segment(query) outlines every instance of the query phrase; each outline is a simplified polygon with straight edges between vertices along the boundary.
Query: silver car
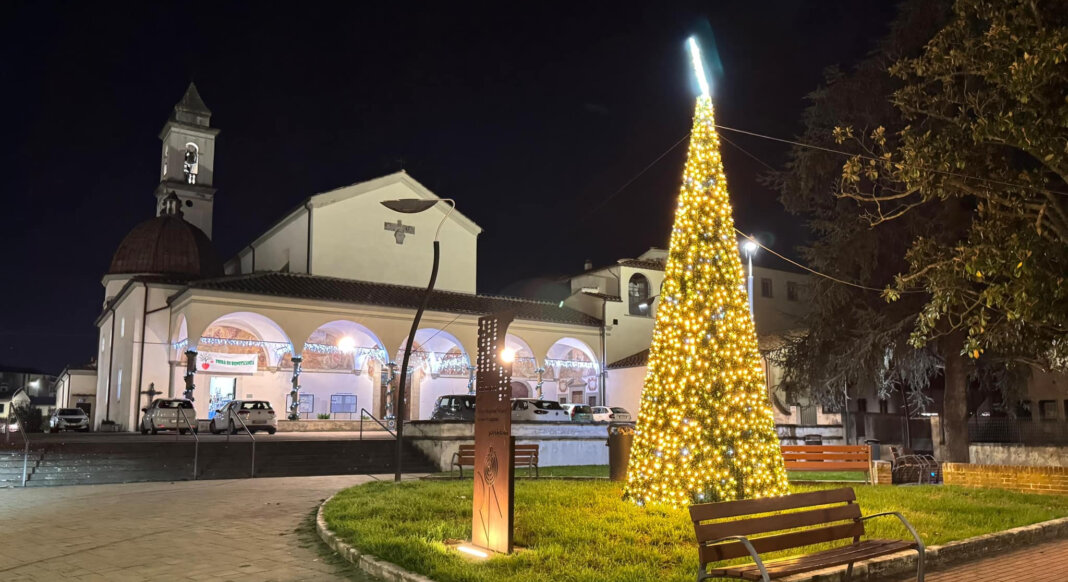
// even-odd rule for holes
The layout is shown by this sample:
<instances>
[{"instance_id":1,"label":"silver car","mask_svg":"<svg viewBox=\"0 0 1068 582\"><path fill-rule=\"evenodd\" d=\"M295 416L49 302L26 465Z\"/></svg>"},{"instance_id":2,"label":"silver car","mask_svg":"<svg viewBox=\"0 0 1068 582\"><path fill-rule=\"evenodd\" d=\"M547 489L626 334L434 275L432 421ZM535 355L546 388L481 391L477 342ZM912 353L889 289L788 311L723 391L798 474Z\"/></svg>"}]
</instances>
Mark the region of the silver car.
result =
<instances>
[{"instance_id":1,"label":"silver car","mask_svg":"<svg viewBox=\"0 0 1068 582\"><path fill-rule=\"evenodd\" d=\"M182 434L186 434L191 429L196 430L197 424L196 414L192 402L184 399L156 399L147 408L142 408L143 414L139 427L141 434L156 434L161 430L176 430Z\"/></svg>"},{"instance_id":2,"label":"silver car","mask_svg":"<svg viewBox=\"0 0 1068 582\"><path fill-rule=\"evenodd\" d=\"M547 421L570 422L570 417L560 403L555 401L533 399L529 398L512 399L512 410L511 415L513 421Z\"/></svg>"},{"instance_id":3,"label":"silver car","mask_svg":"<svg viewBox=\"0 0 1068 582\"><path fill-rule=\"evenodd\" d=\"M50 432L56 433L62 430L75 430L83 432L89 431L89 420L87 415L81 408L60 408L53 412L49 420L49 426Z\"/></svg>"},{"instance_id":4,"label":"silver car","mask_svg":"<svg viewBox=\"0 0 1068 582\"><path fill-rule=\"evenodd\" d=\"M217 411L210 424L210 429L213 434L228 430L232 434L243 432L242 423L251 432L265 431L269 434L275 434L277 427L277 417L270 403L262 400L235 400L228 403L221 409Z\"/></svg>"}]
</instances>

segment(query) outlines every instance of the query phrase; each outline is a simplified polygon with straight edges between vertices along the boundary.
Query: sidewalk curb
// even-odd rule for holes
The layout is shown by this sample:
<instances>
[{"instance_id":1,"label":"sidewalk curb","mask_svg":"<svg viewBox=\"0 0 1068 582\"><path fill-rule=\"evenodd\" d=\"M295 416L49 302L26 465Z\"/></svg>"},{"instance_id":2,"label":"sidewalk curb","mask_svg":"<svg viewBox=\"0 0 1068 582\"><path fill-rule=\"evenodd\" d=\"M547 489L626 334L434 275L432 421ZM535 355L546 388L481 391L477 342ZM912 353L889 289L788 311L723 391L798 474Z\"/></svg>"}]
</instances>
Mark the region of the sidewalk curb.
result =
<instances>
[{"instance_id":1,"label":"sidewalk curb","mask_svg":"<svg viewBox=\"0 0 1068 582\"><path fill-rule=\"evenodd\" d=\"M930 546L926 548L926 573L930 574L936 569L959 564L980 556L985 557L1043 542L1068 538L1068 517L1066 517L951 542L940 546ZM916 553L911 550L892 555L855 563L852 581L875 581L905 577L916 573ZM845 570L843 566L810 572L780 579L784 582L842 582Z\"/></svg>"},{"instance_id":2,"label":"sidewalk curb","mask_svg":"<svg viewBox=\"0 0 1068 582\"><path fill-rule=\"evenodd\" d=\"M930 546L926 548L926 572L931 573L934 569L961 563L978 556L988 556L1042 542L1068 538L1068 516L1034 524L951 542L940 546ZM434 582L431 578L408 571L394 564L363 553L342 540L328 528L323 515L323 507L332 500L332 496L320 504L316 516L316 529L320 538L341 557L367 573L388 582ZM906 576L915 572L917 555L912 550L892 555L855 563L852 582L873 581ZM779 579L783 582L842 582L845 566L840 566Z\"/></svg>"},{"instance_id":3,"label":"sidewalk curb","mask_svg":"<svg viewBox=\"0 0 1068 582\"><path fill-rule=\"evenodd\" d=\"M410 572L394 564L379 559L371 555L362 553L352 546L343 541L327 527L323 514L323 508L335 497L333 495L319 505L316 515L316 530L321 540L337 553L341 557L363 571L379 579L389 582L434 582L433 580L424 576Z\"/></svg>"}]
</instances>

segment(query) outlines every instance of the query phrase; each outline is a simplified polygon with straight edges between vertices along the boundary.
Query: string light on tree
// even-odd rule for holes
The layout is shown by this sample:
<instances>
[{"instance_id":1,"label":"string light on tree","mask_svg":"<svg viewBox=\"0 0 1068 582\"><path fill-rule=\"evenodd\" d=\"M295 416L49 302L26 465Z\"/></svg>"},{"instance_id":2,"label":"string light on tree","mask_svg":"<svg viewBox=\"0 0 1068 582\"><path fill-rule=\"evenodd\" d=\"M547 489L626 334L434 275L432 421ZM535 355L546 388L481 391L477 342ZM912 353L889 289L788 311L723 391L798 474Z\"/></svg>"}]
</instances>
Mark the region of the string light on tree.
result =
<instances>
[{"instance_id":1,"label":"string light on tree","mask_svg":"<svg viewBox=\"0 0 1068 582\"><path fill-rule=\"evenodd\" d=\"M691 140L679 198L652 342L637 429L629 466L625 496L641 505L684 506L694 502L724 501L787 494L788 486L773 415L765 389L753 320L749 309L745 280L738 249L709 90L696 40L688 40L701 90L697 101Z\"/></svg>"}]
</instances>

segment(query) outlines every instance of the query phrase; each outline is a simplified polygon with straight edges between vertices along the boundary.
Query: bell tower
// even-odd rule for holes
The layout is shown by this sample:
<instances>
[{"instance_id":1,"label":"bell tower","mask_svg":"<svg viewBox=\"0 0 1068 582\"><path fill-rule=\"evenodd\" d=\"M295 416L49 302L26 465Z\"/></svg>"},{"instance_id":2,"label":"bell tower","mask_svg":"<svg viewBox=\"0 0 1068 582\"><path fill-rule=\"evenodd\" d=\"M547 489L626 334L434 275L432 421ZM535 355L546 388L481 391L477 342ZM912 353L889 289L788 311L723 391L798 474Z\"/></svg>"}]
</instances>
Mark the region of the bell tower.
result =
<instances>
[{"instance_id":1,"label":"bell tower","mask_svg":"<svg viewBox=\"0 0 1068 582\"><path fill-rule=\"evenodd\" d=\"M167 197L173 193L177 196L186 221L196 226L211 238L212 233L213 199L216 191L213 186L214 170L215 139L220 130L210 127L211 112L204 103L194 83L190 83L183 97L174 107L174 112L161 131L162 150L160 183L155 192L156 202L156 215L163 213Z\"/></svg>"}]
</instances>

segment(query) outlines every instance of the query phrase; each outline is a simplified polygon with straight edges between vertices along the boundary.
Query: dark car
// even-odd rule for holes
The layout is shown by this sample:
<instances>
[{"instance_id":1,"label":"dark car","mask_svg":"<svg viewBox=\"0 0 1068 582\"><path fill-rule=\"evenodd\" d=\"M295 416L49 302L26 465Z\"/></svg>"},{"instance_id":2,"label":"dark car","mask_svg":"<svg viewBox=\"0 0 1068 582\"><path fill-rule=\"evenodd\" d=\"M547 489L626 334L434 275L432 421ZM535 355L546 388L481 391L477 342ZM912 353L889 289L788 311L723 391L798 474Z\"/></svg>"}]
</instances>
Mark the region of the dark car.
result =
<instances>
[{"instance_id":1,"label":"dark car","mask_svg":"<svg viewBox=\"0 0 1068 582\"><path fill-rule=\"evenodd\" d=\"M430 420L449 420L474 421L475 417L475 395L446 395L438 398Z\"/></svg>"}]
</instances>

